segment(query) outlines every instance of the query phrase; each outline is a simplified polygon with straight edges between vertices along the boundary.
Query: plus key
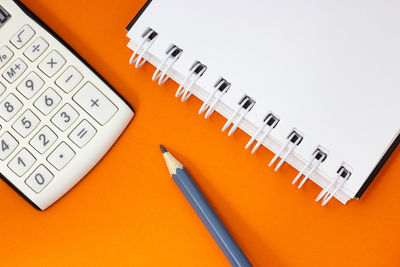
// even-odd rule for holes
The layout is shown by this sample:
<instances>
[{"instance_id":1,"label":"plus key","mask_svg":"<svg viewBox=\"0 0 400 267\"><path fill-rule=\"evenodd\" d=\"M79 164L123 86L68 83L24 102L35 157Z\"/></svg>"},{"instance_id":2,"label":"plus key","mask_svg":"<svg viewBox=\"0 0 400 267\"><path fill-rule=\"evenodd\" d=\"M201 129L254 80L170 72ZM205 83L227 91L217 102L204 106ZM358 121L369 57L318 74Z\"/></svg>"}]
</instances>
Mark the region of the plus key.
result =
<instances>
[{"instance_id":1,"label":"plus key","mask_svg":"<svg viewBox=\"0 0 400 267\"><path fill-rule=\"evenodd\" d=\"M73 100L84 110L100 124L105 125L118 110L118 108L101 92L90 82L88 82L73 96Z\"/></svg>"}]
</instances>

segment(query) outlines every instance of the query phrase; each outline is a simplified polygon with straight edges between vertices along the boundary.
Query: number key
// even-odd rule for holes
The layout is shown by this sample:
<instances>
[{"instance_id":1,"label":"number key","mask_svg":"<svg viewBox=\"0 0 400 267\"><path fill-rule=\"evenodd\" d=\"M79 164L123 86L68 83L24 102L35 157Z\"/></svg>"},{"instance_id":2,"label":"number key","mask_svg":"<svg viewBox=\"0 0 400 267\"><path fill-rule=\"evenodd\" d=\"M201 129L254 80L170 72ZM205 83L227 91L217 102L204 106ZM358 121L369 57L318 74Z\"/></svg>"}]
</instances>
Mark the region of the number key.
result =
<instances>
[{"instance_id":1,"label":"number key","mask_svg":"<svg viewBox=\"0 0 400 267\"><path fill-rule=\"evenodd\" d=\"M60 102L61 98L52 88L48 88L35 102L34 104L37 109L45 115L49 114Z\"/></svg>"},{"instance_id":2,"label":"number key","mask_svg":"<svg viewBox=\"0 0 400 267\"><path fill-rule=\"evenodd\" d=\"M26 149L24 147L10 162L8 165L9 168L20 177L26 173L32 166L36 161L35 157Z\"/></svg>"},{"instance_id":3,"label":"number key","mask_svg":"<svg viewBox=\"0 0 400 267\"><path fill-rule=\"evenodd\" d=\"M38 193L42 191L49 183L53 178L54 176L47 168L42 165L40 165L25 181L25 182L34 192Z\"/></svg>"},{"instance_id":4,"label":"number key","mask_svg":"<svg viewBox=\"0 0 400 267\"><path fill-rule=\"evenodd\" d=\"M46 152L52 145L57 140L57 136L48 126L44 126L30 141L30 143L38 152L42 154Z\"/></svg>"},{"instance_id":5,"label":"number key","mask_svg":"<svg viewBox=\"0 0 400 267\"><path fill-rule=\"evenodd\" d=\"M12 126L16 132L20 134L23 138L27 136L37 127L40 122L38 118L32 111L28 109L19 117Z\"/></svg>"},{"instance_id":6,"label":"number key","mask_svg":"<svg viewBox=\"0 0 400 267\"><path fill-rule=\"evenodd\" d=\"M76 120L79 116L79 114L73 109L71 105L67 104L65 104L53 117L51 120L56 127L63 131L67 130Z\"/></svg>"},{"instance_id":7,"label":"number key","mask_svg":"<svg viewBox=\"0 0 400 267\"><path fill-rule=\"evenodd\" d=\"M32 72L28 74L28 76L17 86L17 90L26 98L29 99L33 96L43 87L44 83L44 81L34 72Z\"/></svg>"},{"instance_id":8,"label":"number key","mask_svg":"<svg viewBox=\"0 0 400 267\"><path fill-rule=\"evenodd\" d=\"M16 140L9 132L5 132L0 138L0 158L1 160L5 160L17 147L19 143Z\"/></svg>"},{"instance_id":9,"label":"number key","mask_svg":"<svg viewBox=\"0 0 400 267\"><path fill-rule=\"evenodd\" d=\"M23 105L14 94L9 94L0 104L0 117L2 117L5 121L9 121L11 118L15 116L22 107Z\"/></svg>"}]
</instances>

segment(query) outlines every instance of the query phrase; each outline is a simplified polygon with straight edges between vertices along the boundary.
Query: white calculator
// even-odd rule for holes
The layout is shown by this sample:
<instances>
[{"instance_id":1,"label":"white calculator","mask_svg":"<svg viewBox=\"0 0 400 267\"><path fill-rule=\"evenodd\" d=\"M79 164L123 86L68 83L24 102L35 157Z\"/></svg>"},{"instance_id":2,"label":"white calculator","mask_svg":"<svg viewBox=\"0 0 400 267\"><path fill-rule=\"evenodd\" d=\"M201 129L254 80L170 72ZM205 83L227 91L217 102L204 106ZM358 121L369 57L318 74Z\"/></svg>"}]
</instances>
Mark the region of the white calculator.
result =
<instances>
[{"instance_id":1,"label":"white calculator","mask_svg":"<svg viewBox=\"0 0 400 267\"><path fill-rule=\"evenodd\" d=\"M132 107L74 51L21 3L15 0L0 0L0 177L39 210L44 210L62 196L86 175L106 153L128 125L134 115Z\"/></svg>"}]
</instances>

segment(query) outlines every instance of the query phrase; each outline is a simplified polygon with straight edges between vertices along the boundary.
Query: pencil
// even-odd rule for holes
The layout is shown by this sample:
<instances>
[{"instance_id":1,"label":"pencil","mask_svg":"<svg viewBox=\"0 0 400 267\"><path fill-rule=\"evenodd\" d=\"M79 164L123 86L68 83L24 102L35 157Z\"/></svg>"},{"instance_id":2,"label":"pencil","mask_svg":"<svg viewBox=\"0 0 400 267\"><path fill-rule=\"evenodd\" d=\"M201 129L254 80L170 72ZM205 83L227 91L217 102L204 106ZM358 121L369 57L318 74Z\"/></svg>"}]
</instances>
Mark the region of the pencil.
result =
<instances>
[{"instance_id":1,"label":"pencil","mask_svg":"<svg viewBox=\"0 0 400 267\"><path fill-rule=\"evenodd\" d=\"M165 148L160 145L161 150L169 171L173 179L199 217L222 251L233 267L234 266L253 266L230 234L198 187L194 181L181 163L176 159Z\"/></svg>"}]
</instances>

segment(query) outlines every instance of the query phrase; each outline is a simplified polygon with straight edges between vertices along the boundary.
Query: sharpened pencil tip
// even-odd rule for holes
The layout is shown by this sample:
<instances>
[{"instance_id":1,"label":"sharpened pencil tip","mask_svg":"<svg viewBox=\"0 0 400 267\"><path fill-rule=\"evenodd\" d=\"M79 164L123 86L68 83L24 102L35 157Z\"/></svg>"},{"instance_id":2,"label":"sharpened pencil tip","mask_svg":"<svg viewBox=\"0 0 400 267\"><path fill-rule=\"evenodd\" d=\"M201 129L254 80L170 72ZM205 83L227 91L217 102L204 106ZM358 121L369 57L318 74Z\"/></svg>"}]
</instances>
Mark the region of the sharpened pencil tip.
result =
<instances>
[{"instance_id":1,"label":"sharpened pencil tip","mask_svg":"<svg viewBox=\"0 0 400 267\"><path fill-rule=\"evenodd\" d=\"M162 152L163 153L169 152L161 145L160 144L160 148Z\"/></svg>"}]
</instances>

